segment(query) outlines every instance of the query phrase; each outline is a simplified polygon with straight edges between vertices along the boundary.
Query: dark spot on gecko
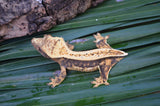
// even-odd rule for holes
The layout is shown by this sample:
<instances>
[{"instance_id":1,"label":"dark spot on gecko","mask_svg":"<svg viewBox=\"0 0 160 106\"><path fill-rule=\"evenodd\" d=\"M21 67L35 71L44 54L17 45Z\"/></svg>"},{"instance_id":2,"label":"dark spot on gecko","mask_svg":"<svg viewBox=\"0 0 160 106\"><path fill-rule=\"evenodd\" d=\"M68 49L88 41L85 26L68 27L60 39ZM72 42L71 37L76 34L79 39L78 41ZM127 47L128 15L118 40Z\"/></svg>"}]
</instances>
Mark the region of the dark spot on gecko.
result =
<instances>
[{"instance_id":1,"label":"dark spot on gecko","mask_svg":"<svg viewBox=\"0 0 160 106\"><path fill-rule=\"evenodd\" d=\"M66 70L65 72L61 72L61 77L64 78L66 77Z\"/></svg>"},{"instance_id":2,"label":"dark spot on gecko","mask_svg":"<svg viewBox=\"0 0 160 106\"><path fill-rule=\"evenodd\" d=\"M58 83L62 80L59 78L58 78L56 79L56 83Z\"/></svg>"},{"instance_id":3,"label":"dark spot on gecko","mask_svg":"<svg viewBox=\"0 0 160 106\"><path fill-rule=\"evenodd\" d=\"M24 26L25 24L26 23L22 23L20 24Z\"/></svg>"},{"instance_id":4,"label":"dark spot on gecko","mask_svg":"<svg viewBox=\"0 0 160 106\"><path fill-rule=\"evenodd\" d=\"M117 61L115 58L112 58L111 61L111 65L113 65L118 62Z\"/></svg>"},{"instance_id":5,"label":"dark spot on gecko","mask_svg":"<svg viewBox=\"0 0 160 106\"><path fill-rule=\"evenodd\" d=\"M62 71L58 70L54 72L55 77L56 76L59 76L61 72Z\"/></svg>"},{"instance_id":6,"label":"dark spot on gecko","mask_svg":"<svg viewBox=\"0 0 160 106\"><path fill-rule=\"evenodd\" d=\"M19 28L20 31L22 31L22 28Z\"/></svg>"}]
</instances>

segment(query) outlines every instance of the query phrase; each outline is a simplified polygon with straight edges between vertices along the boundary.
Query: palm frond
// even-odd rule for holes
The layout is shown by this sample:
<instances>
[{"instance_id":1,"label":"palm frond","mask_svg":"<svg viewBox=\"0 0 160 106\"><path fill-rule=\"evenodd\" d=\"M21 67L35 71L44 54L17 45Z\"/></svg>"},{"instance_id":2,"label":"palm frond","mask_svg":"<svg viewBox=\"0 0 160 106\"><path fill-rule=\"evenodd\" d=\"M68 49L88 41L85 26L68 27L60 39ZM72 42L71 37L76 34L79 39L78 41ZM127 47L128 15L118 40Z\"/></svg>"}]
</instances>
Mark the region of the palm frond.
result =
<instances>
[{"instance_id":1,"label":"palm frond","mask_svg":"<svg viewBox=\"0 0 160 106\"><path fill-rule=\"evenodd\" d=\"M114 0L109 0L95 8L90 9L86 12L78 16L78 17L56 27L42 33L38 33L31 36L6 41L1 43L0 48L0 106L19 105L87 105L98 104L107 105L159 105L160 91L160 72L159 74L160 66L160 15L160 0L146 0L140 1L140 0L117 2ZM53 36L61 36L67 41L71 41L75 39L86 39L86 42L71 43L75 46L75 50L87 50L96 48L92 34L99 32L104 36L110 35L108 42L114 48L123 50L129 53L129 55L117 64L111 71L109 78L110 86L101 86L93 89L90 83L94 77L100 76L98 72L85 73L73 71L68 71L68 76L62 84L52 89L45 84L49 82L49 77L54 76L59 68L58 64L53 61L47 59L42 56L35 50L31 44L31 39L34 37L42 37L44 33L50 34Z\"/></svg>"}]
</instances>

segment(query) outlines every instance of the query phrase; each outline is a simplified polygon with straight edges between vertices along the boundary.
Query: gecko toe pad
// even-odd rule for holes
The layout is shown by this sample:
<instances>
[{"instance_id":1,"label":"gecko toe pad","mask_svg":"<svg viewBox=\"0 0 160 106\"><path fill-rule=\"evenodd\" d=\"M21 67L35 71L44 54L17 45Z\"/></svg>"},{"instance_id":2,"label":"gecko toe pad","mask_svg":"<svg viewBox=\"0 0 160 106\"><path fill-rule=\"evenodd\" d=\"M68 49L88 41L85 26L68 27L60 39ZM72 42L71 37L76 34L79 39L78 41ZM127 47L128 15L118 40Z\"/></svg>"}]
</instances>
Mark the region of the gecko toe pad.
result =
<instances>
[{"instance_id":1,"label":"gecko toe pad","mask_svg":"<svg viewBox=\"0 0 160 106\"><path fill-rule=\"evenodd\" d=\"M55 77L55 79L51 78L50 77L51 82L47 83L47 85L51 85L52 89L53 88L61 83L58 82L58 79L59 81L58 77Z\"/></svg>"},{"instance_id":2,"label":"gecko toe pad","mask_svg":"<svg viewBox=\"0 0 160 106\"><path fill-rule=\"evenodd\" d=\"M99 78L95 78L95 81L92 81L91 83L96 85L93 86L94 88L100 86L98 85L106 84L104 85L108 85L110 84L106 81L104 81L104 78L103 80L100 76Z\"/></svg>"}]
</instances>

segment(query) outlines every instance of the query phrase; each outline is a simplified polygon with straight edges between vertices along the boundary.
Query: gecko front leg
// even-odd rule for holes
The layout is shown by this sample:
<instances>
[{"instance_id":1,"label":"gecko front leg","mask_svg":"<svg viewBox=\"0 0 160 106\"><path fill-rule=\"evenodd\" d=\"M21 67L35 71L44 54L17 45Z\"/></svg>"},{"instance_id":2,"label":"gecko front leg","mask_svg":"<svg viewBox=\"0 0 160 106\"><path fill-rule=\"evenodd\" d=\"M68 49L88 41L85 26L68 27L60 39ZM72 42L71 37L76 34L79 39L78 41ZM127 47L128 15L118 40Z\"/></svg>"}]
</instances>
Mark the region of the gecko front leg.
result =
<instances>
[{"instance_id":1,"label":"gecko front leg","mask_svg":"<svg viewBox=\"0 0 160 106\"><path fill-rule=\"evenodd\" d=\"M58 85L65 79L66 75L66 70L65 66L61 66L61 72L59 76L55 76L55 79L51 78L50 77L51 82L47 84L50 85L52 86L50 87L54 87Z\"/></svg>"}]
</instances>

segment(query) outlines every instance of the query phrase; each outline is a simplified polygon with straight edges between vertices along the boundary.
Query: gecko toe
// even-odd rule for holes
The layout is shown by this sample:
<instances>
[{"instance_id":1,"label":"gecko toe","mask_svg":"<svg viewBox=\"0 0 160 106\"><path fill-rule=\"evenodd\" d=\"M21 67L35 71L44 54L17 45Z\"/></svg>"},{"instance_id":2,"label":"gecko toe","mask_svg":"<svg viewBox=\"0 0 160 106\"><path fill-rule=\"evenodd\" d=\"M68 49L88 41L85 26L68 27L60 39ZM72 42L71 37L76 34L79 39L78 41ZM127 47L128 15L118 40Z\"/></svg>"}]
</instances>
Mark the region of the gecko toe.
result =
<instances>
[{"instance_id":1,"label":"gecko toe","mask_svg":"<svg viewBox=\"0 0 160 106\"><path fill-rule=\"evenodd\" d=\"M109 85L110 84L106 81L105 81L100 77L96 78L95 79L94 77L95 81L91 81L91 84L96 84L92 87L94 88L99 86L103 84L105 85Z\"/></svg>"},{"instance_id":2,"label":"gecko toe","mask_svg":"<svg viewBox=\"0 0 160 106\"><path fill-rule=\"evenodd\" d=\"M50 83L47 83L48 86L52 85L51 81Z\"/></svg>"},{"instance_id":3,"label":"gecko toe","mask_svg":"<svg viewBox=\"0 0 160 106\"><path fill-rule=\"evenodd\" d=\"M91 84L96 84L96 81L91 81Z\"/></svg>"},{"instance_id":4,"label":"gecko toe","mask_svg":"<svg viewBox=\"0 0 160 106\"><path fill-rule=\"evenodd\" d=\"M99 86L101 84L99 82L95 81L91 81L91 84L96 84L92 87L94 88Z\"/></svg>"},{"instance_id":5,"label":"gecko toe","mask_svg":"<svg viewBox=\"0 0 160 106\"><path fill-rule=\"evenodd\" d=\"M95 88L99 86L99 84L96 84L92 87Z\"/></svg>"},{"instance_id":6,"label":"gecko toe","mask_svg":"<svg viewBox=\"0 0 160 106\"><path fill-rule=\"evenodd\" d=\"M50 82L48 83L47 84L47 85L52 87L53 88L56 86L52 83L54 82Z\"/></svg>"},{"instance_id":7,"label":"gecko toe","mask_svg":"<svg viewBox=\"0 0 160 106\"><path fill-rule=\"evenodd\" d=\"M51 87L54 88L55 86L54 87L53 83Z\"/></svg>"},{"instance_id":8,"label":"gecko toe","mask_svg":"<svg viewBox=\"0 0 160 106\"><path fill-rule=\"evenodd\" d=\"M109 83L107 82L103 83L106 85L109 85Z\"/></svg>"}]
</instances>

